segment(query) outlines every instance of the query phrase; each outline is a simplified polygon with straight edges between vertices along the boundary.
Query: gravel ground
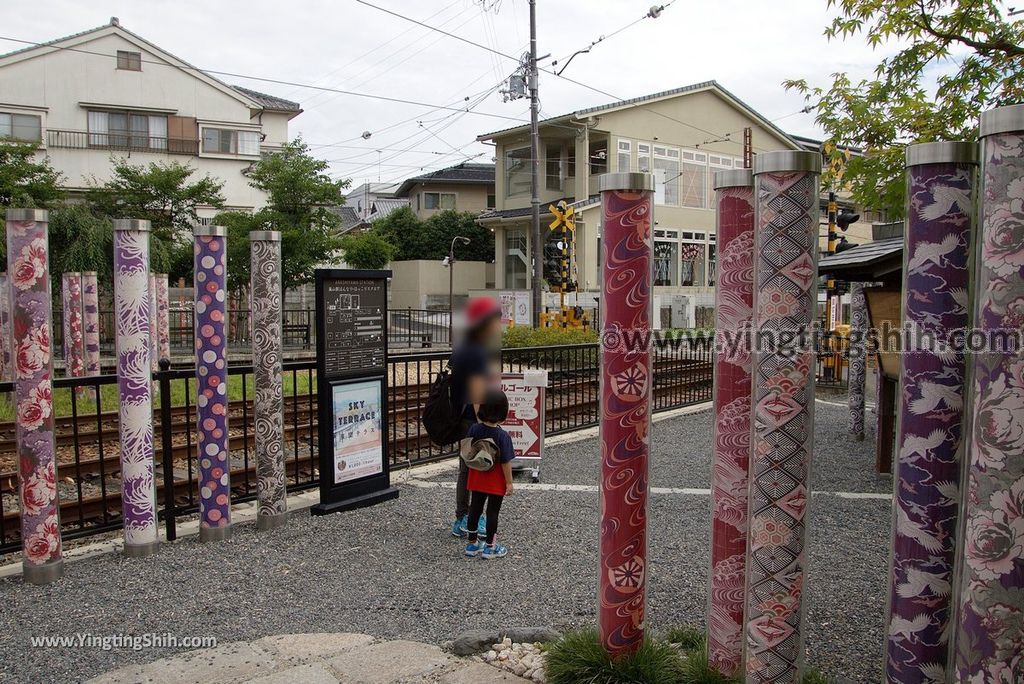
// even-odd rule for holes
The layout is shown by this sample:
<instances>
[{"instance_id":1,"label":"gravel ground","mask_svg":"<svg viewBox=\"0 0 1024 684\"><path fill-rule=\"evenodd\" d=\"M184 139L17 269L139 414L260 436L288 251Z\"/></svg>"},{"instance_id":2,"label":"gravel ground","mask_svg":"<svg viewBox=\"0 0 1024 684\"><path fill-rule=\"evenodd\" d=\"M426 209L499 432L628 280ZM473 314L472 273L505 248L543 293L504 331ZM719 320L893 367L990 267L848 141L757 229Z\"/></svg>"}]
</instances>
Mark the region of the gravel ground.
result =
<instances>
[{"instance_id":1,"label":"gravel ground","mask_svg":"<svg viewBox=\"0 0 1024 684\"><path fill-rule=\"evenodd\" d=\"M511 555L499 564L462 559L459 544L447 534L453 491L404 486L399 500L370 509L315 519L302 512L284 529L258 535L252 525L239 525L230 543L201 545L194 537L165 545L157 556L134 561L110 554L69 565L66 579L44 587L31 587L13 579L0 582L6 605L0 616L0 681L77 681L115 667L165 657L167 650L31 649L29 636L167 632L180 636L215 636L223 643L282 633L346 631L440 643L469 628L552 625L559 628L594 623L599 500L593 492L520 491L507 501L502 513L502 539L510 545ZM850 500L817 495L812 499L807 649L809 663L827 673L863 682L879 681L890 503L883 500ZM650 504L649 619L653 629L703 621L709 553L707 496L655 495ZM845 408L818 403L815 489L835 491L885 491L885 480L871 477L872 439L860 444L845 441ZM657 486L707 487L710 413L656 423L651 483ZM596 483L595 440L556 447L544 466L542 482Z\"/></svg>"}]
</instances>

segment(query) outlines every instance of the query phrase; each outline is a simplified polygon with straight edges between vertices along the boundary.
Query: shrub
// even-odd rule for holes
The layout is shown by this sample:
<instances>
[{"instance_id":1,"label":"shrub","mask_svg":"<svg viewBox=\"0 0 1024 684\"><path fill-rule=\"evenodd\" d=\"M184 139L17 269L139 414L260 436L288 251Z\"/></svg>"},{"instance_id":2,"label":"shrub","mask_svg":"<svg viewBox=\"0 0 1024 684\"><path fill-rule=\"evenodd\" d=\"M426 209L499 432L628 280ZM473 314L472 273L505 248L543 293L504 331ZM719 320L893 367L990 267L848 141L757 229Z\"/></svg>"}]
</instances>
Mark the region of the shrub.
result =
<instances>
[{"instance_id":1,"label":"shrub","mask_svg":"<svg viewBox=\"0 0 1024 684\"><path fill-rule=\"evenodd\" d=\"M663 684L680 681L683 660L678 651L668 644L646 639L635 653L613 660L606 654L595 628L566 633L557 641L550 644L547 649L546 662L547 681L551 684Z\"/></svg>"},{"instance_id":2,"label":"shrub","mask_svg":"<svg viewBox=\"0 0 1024 684\"><path fill-rule=\"evenodd\" d=\"M691 649L687 649L683 659L679 684L734 684L739 680L723 674L708 662L706 655L705 641L701 638L699 642Z\"/></svg>"},{"instance_id":3,"label":"shrub","mask_svg":"<svg viewBox=\"0 0 1024 684\"><path fill-rule=\"evenodd\" d=\"M689 625L682 625L670 629L666 636L667 641L671 643L679 646L685 651L691 651L703 648L705 641L705 636L703 631L696 627Z\"/></svg>"},{"instance_id":4,"label":"shrub","mask_svg":"<svg viewBox=\"0 0 1024 684\"><path fill-rule=\"evenodd\" d=\"M596 343L598 339L597 331L591 330L555 328L536 328L525 326L514 326L506 329L503 339L503 348L514 348L544 346L559 346L590 343Z\"/></svg>"},{"instance_id":5,"label":"shrub","mask_svg":"<svg viewBox=\"0 0 1024 684\"><path fill-rule=\"evenodd\" d=\"M802 684L830 684L830 679L824 674L818 670L810 669L805 672L802 678Z\"/></svg>"},{"instance_id":6,"label":"shrub","mask_svg":"<svg viewBox=\"0 0 1024 684\"><path fill-rule=\"evenodd\" d=\"M382 269L391 261L394 254L394 247L374 233L348 234L342 240L341 245L346 263L352 268L363 269Z\"/></svg>"}]
</instances>

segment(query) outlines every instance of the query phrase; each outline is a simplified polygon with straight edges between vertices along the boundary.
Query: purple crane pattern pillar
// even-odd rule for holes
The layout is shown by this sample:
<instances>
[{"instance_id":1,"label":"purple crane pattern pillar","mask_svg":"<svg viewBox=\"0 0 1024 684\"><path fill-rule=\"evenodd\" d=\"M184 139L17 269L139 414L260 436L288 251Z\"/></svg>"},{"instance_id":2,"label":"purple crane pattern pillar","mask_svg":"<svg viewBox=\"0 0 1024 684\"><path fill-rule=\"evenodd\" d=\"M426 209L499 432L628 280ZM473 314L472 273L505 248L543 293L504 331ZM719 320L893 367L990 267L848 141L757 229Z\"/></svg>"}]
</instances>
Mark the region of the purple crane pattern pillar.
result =
<instances>
[{"instance_id":1,"label":"purple crane pattern pillar","mask_svg":"<svg viewBox=\"0 0 1024 684\"><path fill-rule=\"evenodd\" d=\"M904 255L902 316L905 326L914 331L901 359L895 460L892 550L889 573L885 674L887 682L912 683L946 680L951 614L951 591L959 503L965 358L962 350L937 347L926 340L947 340L950 331L968 328L968 249L971 242L978 147L971 143L936 142L909 146L907 150L907 217Z\"/></svg>"},{"instance_id":2,"label":"purple crane pattern pillar","mask_svg":"<svg viewBox=\"0 0 1024 684\"><path fill-rule=\"evenodd\" d=\"M74 272L62 273L62 312L64 359L65 363L65 377L82 377L85 373L85 351L84 346L82 273Z\"/></svg>"},{"instance_id":3,"label":"purple crane pattern pillar","mask_svg":"<svg viewBox=\"0 0 1024 684\"><path fill-rule=\"evenodd\" d=\"M754 314L753 407L749 502L749 549L747 558L746 675L747 683L799 683L803 652L803 596L806 580L806 513L809 496L808 480L813 443L813 423L815 352L809 339L816 314L820 155L811 152L781 151L758 154L754 168L756 209Z\"/></svg>"},{"instance_id":4,"label":"purple crane pattern pillar","mask_svg":"<svg viewBox=\"0 0 1024 684\"><path fill-rule=\"evenodd\" d=\"M159 541L154 471L154 434L152 416L152 388L150 330L149 250L150 222L145 220L121 219L114 221L114 299L119 401L119 431L121 444L122 494L124 549L126 555L136 557L148 555L156 551Z\"/></svg>"},{"instance_id":5,"label":"purple crane pattern pillar","mask_svg":"<svg viewBox=\"0 0 1024 684\"><path fill-rule=\"evenodd\" d=\"M849 349L848 398L849 420L849 432L854 441L863 441L865 433L865 393L867 352L866 337L868 329L868 311L864 283L850 283L851 303L851 319Z\"/></svg>"},{"instance_id":6,"label":"purple crane pattern pillar","mask_svg":"<svg viewBox=\"0 0 1024 684\"><path fill-rule=\"evenodd\" d=\"M646 174L617 173L600 176L603 222L603 265L601 319L602 336L600 369L601 515L598 626L603 647L613 658L636 651L644 639L646 595L646 522L652 381L651 351L648 341L652 328L653 238L652 198L653 176Z\"/></svg>"},{"instance_id":7,"label":"purple crane pattern pillar","mask_svg":"<svg viewBox=\"0 0 1024 684\"><path fill-rule=\"evenodd\" d=\"M744 599L747 542L748 474L751 430L751 375L750 330L752 322L754 252L754 229L753 182L751 170L717 172L715 176L717 218L718 264L715 309L716 349L714 399L714 447L712 471L712 541L708 619L708 660L721 673L731 676L740 670L742 664Z\"/></svg>"},{"instance_id":8,"label":"purple crane pattern pillar","mask_svg":"<svg viewBox=\"0 0 1024 684\"><path fill-rule=\"evenodd\" d=\"M228 416L226 334L226 229L219 226L196 226L195 231L194 289L195 293L194 315L197 374L196 392L200 506L200 539L207 542L230 537L230 461L228 441Z\"/></svg>"},{"instance_id":9,"label":"purple crane pattern pillar","mask_svg":"<svg viewBox=\"0 0 1024 684\"><path fill-rule=\"evenodd\" d=\"M15 377L16 445L19 468L19 487L24 581L34 584L46 584L63 576L63 566L55 451L52 381L53 373L51 333L52 328L51 293L48 247L48 213L43 209L8 209L6 213L7 255L10 286L10 306Z\"/></svg>"},{"instance_id":10,"label":"purple crane pattern pillar","mask_svg":"<svg viewBox=\"0 0 1024 684\"><path fill-rule=\"evenodd\" d=\"M83 272L82 277L83 307L83 327L85 358L85 375L90 376L101 375L101 367L99 317L99 296L98 277L96 272Z\"/></svg>"},{"instance_id":11,"label":"purple crane pattern pillar","mask_svg":"<svg viewBox=\"0 0 1024 684\"><path fill-rule=\"evenodd\" d=\"M0 382L11 382L15 381L14 362L11 348L12 340L12 330L10 306L11 306L10 287L9 280L6 272L1 272L0 277Z\"/></svg>"},{"instance_id":12,"label":"purple crane pattern pillar","mask_svg":"<svg viewBox=\"0 0 1024 684\"><path fill-rule=\"evenodd\" d=\"M954 588L959 604L955 659L958 682L1024 682L1024 363L1019 342L994 349L1002 331L1018 336L1024 320L1024 104L986 111L981 117L981 204L979 234L974 259L974 328L988 340L989 351L971 353L972 403L968 419L966 461L966 489L959 585Z\"/></svg>"},{"instance_id":13,"label":"purple crane pattern pillar","mask_svg":"<svg viewBox=\"0 0 1024 684\"><path fill-rule=\"evenodd\" d=\"M269 529L285 523L287 509L283 422L282 352L282 302L281 235L275 231L254 231L249 234L251 245L251 294L252 347L255 391L254 410L254 427L257 462L257 525L259 529Z\"/></svg>"},{"instance_id":14,"label":"purple crane pattern pillar","mask_svg":"<svg viewBox=\"0 0 1024 684\"><path fill-rule=\"evenodd\" d=\"M169 283L167 274L156 274L156 307L158 361L165 358L170 360L169 317Z\"/></svg>"}]
</instances>

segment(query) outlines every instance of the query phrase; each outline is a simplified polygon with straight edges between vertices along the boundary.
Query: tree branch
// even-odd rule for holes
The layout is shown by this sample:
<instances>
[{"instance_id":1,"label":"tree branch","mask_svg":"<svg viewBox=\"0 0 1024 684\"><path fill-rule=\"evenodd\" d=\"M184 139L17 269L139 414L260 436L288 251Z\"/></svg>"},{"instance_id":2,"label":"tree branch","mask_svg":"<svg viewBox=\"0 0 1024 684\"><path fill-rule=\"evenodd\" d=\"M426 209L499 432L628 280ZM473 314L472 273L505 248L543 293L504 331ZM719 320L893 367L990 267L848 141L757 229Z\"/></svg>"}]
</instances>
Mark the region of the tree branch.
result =
<instances>
[{"instance_id":1,"label":"tree branch","mask_svg":"<svg viewBox=\"0 0 1024 684\"><path fill-rule=\"evenodd\" d=\"M1008 55L1020 57L1024 56L1024 48L1003 38L994 40L980 41L958 32L946 31L937 28L933 25L925 7L923 0L918 0L919 14L919 20L913 22L917 27L936 38L947 41L961 43L983 54L988 54L994 52L1002 52Z\"/></svg>"}]
</instances>

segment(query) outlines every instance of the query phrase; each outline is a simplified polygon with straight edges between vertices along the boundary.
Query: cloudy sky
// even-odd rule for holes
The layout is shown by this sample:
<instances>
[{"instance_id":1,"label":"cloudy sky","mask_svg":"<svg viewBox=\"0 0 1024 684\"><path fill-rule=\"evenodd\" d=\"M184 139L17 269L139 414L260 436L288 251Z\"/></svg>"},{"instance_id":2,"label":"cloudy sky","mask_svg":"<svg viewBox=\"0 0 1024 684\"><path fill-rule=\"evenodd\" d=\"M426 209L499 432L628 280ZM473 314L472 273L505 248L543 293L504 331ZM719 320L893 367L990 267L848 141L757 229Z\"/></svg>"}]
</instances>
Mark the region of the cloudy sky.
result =
<instances>
[{"instance_id":1,"label":"cloudy sky","mask_svg":"<svg viewBox=\"0 0 1024 684\"><path fill-rule=\"evenodd\" d=\"M528 101L503 102L498 86L516 67L515 61L405 21L354 0L91 0L37 0L31 3L4 3L0 10L0 37L44 41L107 23L115 15L123 26L200 68L297 84L274 83L232 76L221 79L300 102L305 111L291 123L293 135L301 135L341 178L390 181L471 159L491 162L493 148L473 142L478 134L528 121ZM583 86L543 73L541 79L542 116L551 116L621 98L630 98L713 78L791 134L820 135L797 93L787 93L780 85L785 78L801 78L826 86L833 71L867 76L880 57L859 39L830 44L821 34L830 17L826 0L676 0L655 20L648 19L611 36L646 13L652 0L538 0L539 52L561 61L603 35L610 37L573 61L564 74ZM513 56L528 49L528 0L367 0L371 3ZM455 108L476 105L471 112L434 109L310 89L308 84ZM679 141L697 143L694 130L681 127ZM0 40L0 53L24 46Z\"/></svg>"}]
</instances>

